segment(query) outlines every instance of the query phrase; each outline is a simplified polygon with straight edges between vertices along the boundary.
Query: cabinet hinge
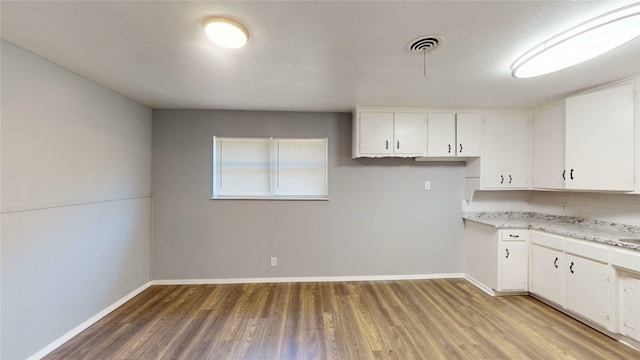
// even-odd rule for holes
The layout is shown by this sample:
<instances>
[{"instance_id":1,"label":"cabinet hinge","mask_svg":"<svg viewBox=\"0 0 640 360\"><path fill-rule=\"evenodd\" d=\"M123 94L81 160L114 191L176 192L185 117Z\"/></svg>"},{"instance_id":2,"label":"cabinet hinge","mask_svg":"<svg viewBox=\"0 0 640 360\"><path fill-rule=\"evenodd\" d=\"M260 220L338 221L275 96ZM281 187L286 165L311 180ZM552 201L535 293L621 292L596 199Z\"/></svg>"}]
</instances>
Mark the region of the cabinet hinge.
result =
<instances>
[{"instance_id":1,"label":"cabinet hinge","mask_svg":"<svg viewBox=\"0 0 640 360\"><path fill-rule=\"evenodd\" d=\"M628 319L624 319L624 321L623 326L628 329L635 330L635 327L630 325Z\"/></svg>"},{"instance_id":2,"label":"cabinet hinge","mask_svg":"<svg viewBox=\"0 0 640 360\"><path fill-rule=\"evenodd\" d=\"M608 322L611 322L611 319L610 314L606 313L602 313L597 315L602 318Z\"/></svg>"}]
</instances>

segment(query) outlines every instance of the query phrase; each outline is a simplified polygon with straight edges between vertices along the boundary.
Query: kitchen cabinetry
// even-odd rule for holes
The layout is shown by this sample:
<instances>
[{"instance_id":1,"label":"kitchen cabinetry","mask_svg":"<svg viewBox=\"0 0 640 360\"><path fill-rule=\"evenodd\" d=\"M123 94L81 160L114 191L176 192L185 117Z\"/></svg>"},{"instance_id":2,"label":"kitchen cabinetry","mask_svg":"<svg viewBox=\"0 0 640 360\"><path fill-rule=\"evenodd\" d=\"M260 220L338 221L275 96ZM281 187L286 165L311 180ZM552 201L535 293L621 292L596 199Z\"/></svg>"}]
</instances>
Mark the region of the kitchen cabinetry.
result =
<instances>
[{"instance_id":1,"label":"kitchen cabinetry","mask_svg":"<svg viewBox=\"0 0 640 360\"><path fill-rule=\"evenodd\" d=\"M619 321L618 326L618 332L640 342L640 252L624 249L613 249L611 256L611 262L617 271L617 276L618 312L617 312Z\"/></svg>"},{"instance_id":2,"label":"kitchen cabinetry","mask_svg":"<svg viewBox=\"0 0 640 360\"><path fill-rule=\"evenodd\" d=\"M426 155L427 135L427 112L368 111L356 111L353 124L353 157L417 157Z\"/></svg>"},{"instance_id":3,"label":"kitchen cabinetry","mask_svg":"<svg viewBox=\"0 0 640 360\"><path fill-rule=\"evenodd\" d=\"M640 275L623 274L619 278L619 296L620 300L619 305L620 306L619 313L620 317L619 332L640 342Z\"/></svg>"},{"instance_id":4,"label":"kitchen cabinetry","mask_svg":"<svg viewBox=\"0 0 640 360\"><path fill-rule=\"evenodd\" d=\"M615 330L615 315L613 311L613 288L612 283L613 275L608 265L609 255L609 248L603 245L598 245L581 240L567 239L565 245L566 256L565 261L565 275L566 283L565 292L566 308L600 325L609 330Z\"/></svg>"},{"instance_id":5,"label":"kitchen cabinetry","mask_svg":"<svg viewBox=\"0 0 640 360\"><path fill-rule=\"evenodd\" d=\"M532 179L534 188L543 189L564 189L565 185L565 181L563 175L565 171L565 104L563 102L538 111L534 114L533 123L533 155L532 159L533 165Z\"/></svg>"},{"instance_id":6,"label":"kitchen cabinetry","mask_svg":"<svg viewBox=\"0 0 640 360\"><path fill-rule=\"evenodd\" d=\"M484 148L481 166L482 177L482 188L489 189L503 189L507 188L520 189L525 189L531 186L531 116L527 113L485 113Z\"/></svg>"},{"instance_id":7,"label":"kitchen cabinetry","mask_svg":"<svg viewBox=\"0 0 640 360\"><path fill-rule=\"evenodd\" d=\"M440 113L437 112L428 114L427 147L427 157L477 157L482 155L484 117L483 113Z\"/></svg>"},{"instance_id":8,"label":"kitchen cabinetry","mask_svg":"<svg viewBox=\"0 0 640 360\"><path fill-rule=\"evenodd\" d=\"M527 290L528 249L529 229L502 229L498 230L492 226L481 224L471 221L465 221L464 237L465 245L465 255L466 273L470 280L488 293L493 294L503 292L523 292Z\"/></svg>"},{"instance_id":9,"label":"kitchen cabinetry","mask_svg":"<svg viewBox=\"0 0 640 360\"><path fill-rule=\"evenodd\" d=\"M566 99L566 142L565 151L566 176L565 189L588 190L624 191L634 191L634 146L635 86L631 84L606 89L572 97Z\"/></svg>"},{"instance_id":10,"label":"kitchen cabinetry","mask_svg":"<svg viewBox=\"0 0 640 360\"><path fill-rule=\"evenodd\" d=\"M498 290L503 291L526 291L528 282L528 245L527 241L529 232L528 230L500 230L499 235L501 240L500 261L499 265Z\"/></svg>"},{"instance_id":11,"label":"kitchen cabinetry","mask_svg":"<svg viewBox=\"0 0 640 360\"><path fill-rule=\"evenodd\" d=\"M531 254L530 263L529 290L531 293L535 294L562 306L564 305L564 257L563 251L564 245L564 238L558 236L537 231L531 231L531 245L530 250Z\"/></svg>"}]
</instances>

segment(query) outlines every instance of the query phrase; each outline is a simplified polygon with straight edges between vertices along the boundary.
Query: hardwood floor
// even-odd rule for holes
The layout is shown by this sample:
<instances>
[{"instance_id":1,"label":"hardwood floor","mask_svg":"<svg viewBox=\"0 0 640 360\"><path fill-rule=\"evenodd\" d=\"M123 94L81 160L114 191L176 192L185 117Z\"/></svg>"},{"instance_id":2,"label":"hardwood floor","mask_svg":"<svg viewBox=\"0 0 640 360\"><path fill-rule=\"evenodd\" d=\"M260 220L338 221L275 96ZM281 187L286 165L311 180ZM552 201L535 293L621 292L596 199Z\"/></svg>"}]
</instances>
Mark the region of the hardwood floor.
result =
<instances>
[{"instance_id":1,"label":"hardwood floor","mask_svg":"<svg viewBox=\"0 0 640 360\"><path fill-rule=\"evenodd\" d=\"M393 359L640 359L640 353L527 296L490 297L462 279L407 281L209 285L183 286L152 286L50 354L44 359Z\"/></svg>"}]
</instances>

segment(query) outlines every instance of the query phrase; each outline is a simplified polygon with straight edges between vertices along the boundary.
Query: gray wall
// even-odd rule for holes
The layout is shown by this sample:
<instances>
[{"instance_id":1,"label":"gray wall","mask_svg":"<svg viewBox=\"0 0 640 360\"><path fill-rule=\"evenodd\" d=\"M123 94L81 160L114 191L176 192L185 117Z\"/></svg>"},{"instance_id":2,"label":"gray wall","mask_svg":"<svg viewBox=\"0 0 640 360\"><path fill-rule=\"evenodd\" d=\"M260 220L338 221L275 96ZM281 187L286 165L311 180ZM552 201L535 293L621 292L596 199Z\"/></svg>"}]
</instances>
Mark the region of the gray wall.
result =
<instances>
[{"instance_id":1,"label":"gray wall","mask_svg":"<svg viewBox=\"0 0 640 360\"><path fill-rule=\"evenodd\" d=\"M150 247L151 215L150 199L151 153L151 110L2 40L1 55L1 118L1 236L1 359L23 359L35 353L150 280Z\"/></svg>"},{"instance_id":2,"label":"gray wall","mask_svg":"<svg viewBox=\"0 0 640 360\"><path fill-rule=\"evenodd\" d=\"M464 163L417 163L408 159L351 159L351 115L344 113L312 113L179 110L153 110L153 242L152 247L153 279L215 279L238 278L385 275L461 273L463 269L463 244L461 210L464 186ZM210 200L212 175L212 140L215 136L329 137L329 201L286 201ZM270 256L278 256L278 267L270 268ZM432 181L432 191L424 191L424 180Z\"/></svg>"}]
</instances>

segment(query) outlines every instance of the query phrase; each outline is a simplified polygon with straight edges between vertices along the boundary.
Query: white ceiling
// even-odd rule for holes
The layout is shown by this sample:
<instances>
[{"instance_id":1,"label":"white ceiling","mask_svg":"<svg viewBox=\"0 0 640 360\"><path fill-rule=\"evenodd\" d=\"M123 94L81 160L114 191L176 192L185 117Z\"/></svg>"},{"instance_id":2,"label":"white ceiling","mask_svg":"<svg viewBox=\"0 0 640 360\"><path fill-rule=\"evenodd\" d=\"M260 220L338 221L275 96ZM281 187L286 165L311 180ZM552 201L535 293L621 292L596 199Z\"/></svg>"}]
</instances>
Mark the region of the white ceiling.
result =
<instances>
[{"instance_id":1,"label":"white ceiling","mask_svg":"<svg viewBox=\"0 0 640 360\"><path fill-rule=\"evenodd\" d=\"M0 5L2 38L151 107L172 108L331 111L351 111L356 105L381 106L520 108L533 107L589 87L640 74L640 37L589 62L553 74L531 79L515 79L510 76L510 64L523 52L561 31L597 15L637 1L624 1L272 1L2 1ZM228 15L242 21L251 33L248 45L240 50L219 49L204 38L201 21L211 15ZM419 36L430 34L445 37L445 44L427 56L427 76L423 78L423 58L406 50L407 43Z\"/></svg>"}]
</instances>

